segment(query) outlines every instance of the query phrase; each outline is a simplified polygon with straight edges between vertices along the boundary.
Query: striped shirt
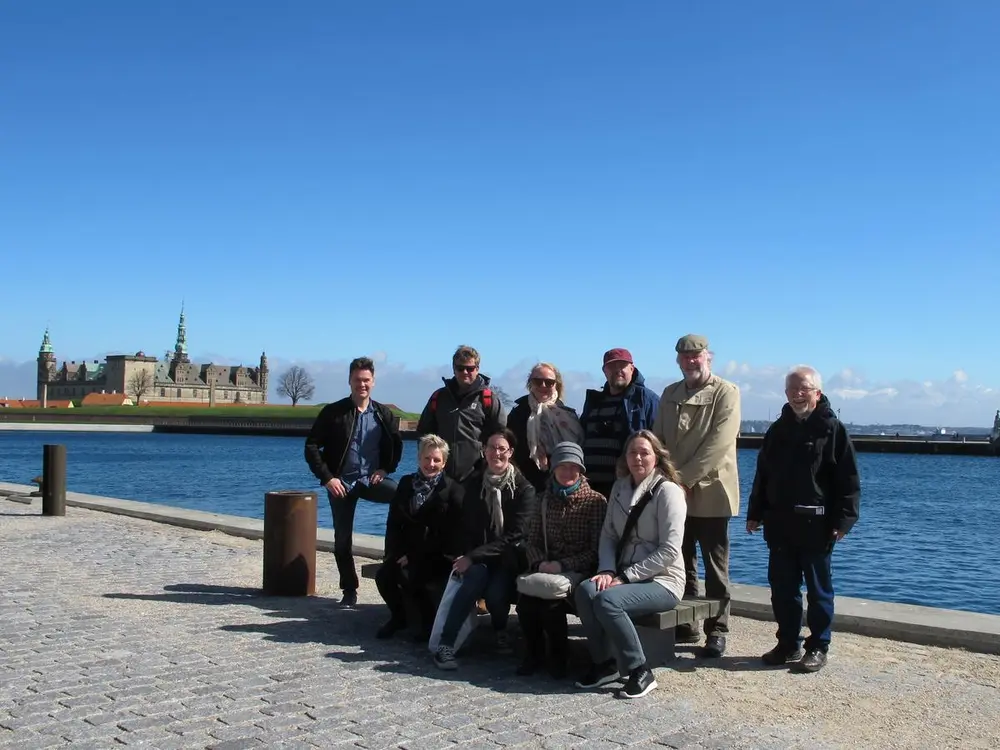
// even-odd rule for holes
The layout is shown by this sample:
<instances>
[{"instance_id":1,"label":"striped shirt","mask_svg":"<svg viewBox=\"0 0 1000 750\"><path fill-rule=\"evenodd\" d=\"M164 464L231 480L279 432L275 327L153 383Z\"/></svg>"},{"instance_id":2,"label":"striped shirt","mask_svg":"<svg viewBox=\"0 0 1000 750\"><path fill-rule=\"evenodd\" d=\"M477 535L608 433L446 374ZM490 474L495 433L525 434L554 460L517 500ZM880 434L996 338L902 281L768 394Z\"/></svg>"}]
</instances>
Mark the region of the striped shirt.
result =
<instances>
[{"instance_id":1,"label":"striped shirt","mask_svg":"<svg viewBox=\"0 0 1000 750\"><path fill-rule=\"evenodd\" d=\"M583 419L585 434L582 447L587 470L587 478L592 487L606 496L616 479L615 467L630 433L629 425L626 423L623 405L624 394L611 395L607 394Z\"/></svg>"}]
</instances>

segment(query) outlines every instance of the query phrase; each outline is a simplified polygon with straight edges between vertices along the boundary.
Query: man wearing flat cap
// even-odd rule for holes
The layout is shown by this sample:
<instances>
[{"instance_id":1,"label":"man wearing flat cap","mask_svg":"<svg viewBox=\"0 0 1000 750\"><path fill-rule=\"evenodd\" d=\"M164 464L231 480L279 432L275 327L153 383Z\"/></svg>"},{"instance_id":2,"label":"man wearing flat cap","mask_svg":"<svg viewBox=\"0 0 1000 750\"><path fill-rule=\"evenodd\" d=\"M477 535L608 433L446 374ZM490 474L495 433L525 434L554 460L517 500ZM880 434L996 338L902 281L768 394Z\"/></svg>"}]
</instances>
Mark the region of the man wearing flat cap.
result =
<instances>
[{"instance_id":1,"label":"man wearing flat cap","mask_svg":"<svg viewBox=\"0 0 1000 750\"><path fill-rule=\"evenodd\" d=\"M719 616L704 621L706 643L701 653L707 657L719 657L725 652L730 602L728 569L729 559L729 520L740 512L736 444L741 422L739 390L736 385L710 372L712 358L707 338L691 333L680 338L676 344L677 360L683 379L667 387L662 394L653 430L668 450L687 494L687 517L682 549L686 571L686 596L698 596L697 550L700 546L704 565L706 596L723 601ZM678 626L675 631L677 642L697 643L700 639L694 626Z\"/></svg>"},{"instance_id":2,"label":"man wearing flat cap","mask_svg":"<svg viewBox=\"0 0 1000 750\"><path fill-rule=\"evenodd\" d=\"M588 482L592 488L607 498L616 478L615 467L628 437L634 432L644 429L652 429L660 398L644 384L644 378L635 366L630 352L623 348L614 348L604 353L603 366L606 382L601 390L588 389L580 419L584 432L583 449L588 470Z\"/></svg>"}]
</instances>

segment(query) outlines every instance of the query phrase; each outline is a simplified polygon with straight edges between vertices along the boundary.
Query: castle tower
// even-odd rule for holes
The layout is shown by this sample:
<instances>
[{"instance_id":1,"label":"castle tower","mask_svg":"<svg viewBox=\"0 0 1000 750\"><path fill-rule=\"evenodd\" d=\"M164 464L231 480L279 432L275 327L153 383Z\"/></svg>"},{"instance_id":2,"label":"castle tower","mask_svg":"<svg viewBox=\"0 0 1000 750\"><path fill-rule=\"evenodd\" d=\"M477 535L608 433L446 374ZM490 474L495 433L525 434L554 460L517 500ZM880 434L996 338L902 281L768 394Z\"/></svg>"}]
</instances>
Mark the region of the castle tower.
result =
<instances>
[{"instance_id":1,"label":"castle tower","mask_svg":"<svg viewBox=\"0 0 1000 750\"><path fill-rule=\"evenodd\" d=\"M259 380L258 384L262 391L263 403L267 404L268 394L268 389L269 371L266 353L262 352L259 365L260 371Z\"/></svg>"},{"instance_id":2,"label":"castle tower","mask_svg":"<svg viewBox=\"0 0 1000 750\"><path fill-rule=\"evenodd\" d=\"M189 363L190 361L187 351L186 340L186 329L184 307L182 303L177 330L177 335L173 355L171 359L171 364L182 363Z\"/></svg>"},{"instance_id":3,"label":"castle tower","mask_svg":"<svg viewBox=\"0 0 1000 750\"><path fill-rule=\"evenodd\" d=\"M48 326L44 334L37 360L37 391L36 398L47 407L47 396L48 384L56 379L57 373L56 359L52 348Z\"/></svg>"}]
</instances>

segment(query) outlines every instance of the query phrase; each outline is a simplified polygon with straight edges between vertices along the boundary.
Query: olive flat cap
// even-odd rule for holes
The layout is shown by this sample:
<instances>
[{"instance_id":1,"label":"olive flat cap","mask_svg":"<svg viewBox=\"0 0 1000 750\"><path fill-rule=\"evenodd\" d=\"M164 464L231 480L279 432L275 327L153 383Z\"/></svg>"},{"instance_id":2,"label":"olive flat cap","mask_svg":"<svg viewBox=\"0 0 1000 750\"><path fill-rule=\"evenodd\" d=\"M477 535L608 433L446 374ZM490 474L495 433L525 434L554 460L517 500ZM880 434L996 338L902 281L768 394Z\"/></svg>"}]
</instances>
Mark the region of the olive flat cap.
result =
<instances>
[{"instance_id":1,"label":"olive flat cap","mask_svg":"<svg viewBox=\"0 0 1000 750\"><path fill-rule=\"evenodd\" d=\"M709 345L707 338L703 336L695 334L689 334L680 338L677 342L675 349L677 353L697 353L708 349Z\"/></svg>"}]
</instances>

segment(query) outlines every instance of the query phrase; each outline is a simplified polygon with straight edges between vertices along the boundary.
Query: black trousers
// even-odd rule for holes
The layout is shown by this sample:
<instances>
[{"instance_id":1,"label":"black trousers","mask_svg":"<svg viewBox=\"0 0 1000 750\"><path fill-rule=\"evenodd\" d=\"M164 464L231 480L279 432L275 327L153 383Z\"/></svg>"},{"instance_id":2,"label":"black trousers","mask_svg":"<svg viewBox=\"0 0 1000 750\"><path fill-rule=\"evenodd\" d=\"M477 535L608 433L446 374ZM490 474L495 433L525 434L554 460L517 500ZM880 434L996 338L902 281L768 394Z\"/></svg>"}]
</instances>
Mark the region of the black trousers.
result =
<instances>
[{"instance_id":1,"label":"black trousers","mask_svg":"<svg viewBox=\"0 0 1000 750\"><path fill-rule=\"evenodd\" d=\"M334 533L334 553L340 580L340 588L345 591L356 591L359 584L353 553L353 530L356 508L359 499L383 504L390 503L394 498L397 486L395 481L384 479L373 487L361 482L356 483L346 497L338 498L328 491L333 519Z\"/></svg>"},{"instance_id":2,"label":"black trousers","mask_svg":"<svg viewBox=\"0 0 1000 750\"><path fill-rule=\"evenodd\" d=\"M408 625L421 631L430 632L443 594L448 581L449 569L420 572L412 563L404 568L394 561L385 560L376 575L376 585L390 612L392 619L399 623Z\"/></svg>"},{"instance_id":3,"label":"black trousers","mask_svg":"<svg viewBox=\"0 0 1000 750\"><path fill-rule=\"evenodd\" d=\"M686 577L685 596L699 596L697 566L698 550L700 546L705 570L706 597L720 599L722 603L719 615L704 621L704 633L708 636L725 636L728 632L728 620L730 612L730 594L728 573L729 557L729 517L715 517L705 518L687 516L682 548Z\"/></svg>"},{"instance_id":4,"label":"black trousers","mask_svg":"<svg viewBox=\"0 0 1000 750\"><path fill-rule=\"evenodd\" d=\"M549 653L555 663L566 664L568 657L568 642L567 605L566 600L551 600L522 595L519 596L516 609L519 622L526 645L528 655L538 662L545 660L545 641L548 637Z\"/></svg>"}]
</instances>

